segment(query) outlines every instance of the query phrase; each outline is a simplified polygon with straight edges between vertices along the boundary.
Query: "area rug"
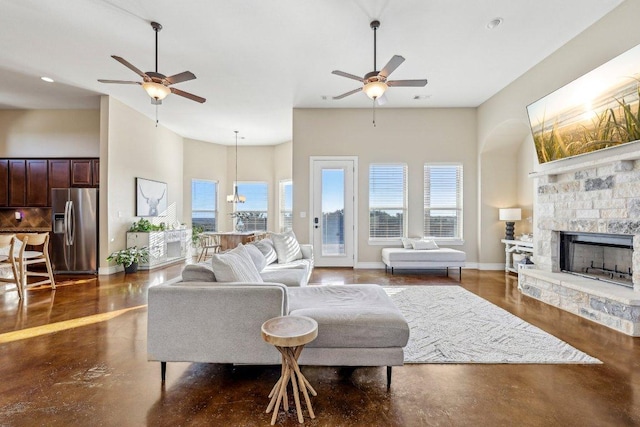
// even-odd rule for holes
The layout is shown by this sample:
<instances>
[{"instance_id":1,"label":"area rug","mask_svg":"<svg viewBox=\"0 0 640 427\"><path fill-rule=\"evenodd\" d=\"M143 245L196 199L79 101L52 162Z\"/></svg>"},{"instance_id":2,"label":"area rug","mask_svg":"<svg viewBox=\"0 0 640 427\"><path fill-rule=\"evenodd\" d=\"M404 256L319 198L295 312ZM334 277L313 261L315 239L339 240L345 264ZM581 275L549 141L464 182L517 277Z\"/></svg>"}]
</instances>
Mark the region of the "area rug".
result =
<instances>
[{"instance_id":1,"label":"area rug","mask_svg":"<svg viewBox=\"0 0 640 427\"><path fill-rule=\"evenodd\" d=\"M460 363L549 364L595 364L603 362L592 357L476 295L458 286L413 286L411 287L385 287L387 293L406 318L410 327L410 338L405 350L405 363Z\"/></svg>"}]
</instances>

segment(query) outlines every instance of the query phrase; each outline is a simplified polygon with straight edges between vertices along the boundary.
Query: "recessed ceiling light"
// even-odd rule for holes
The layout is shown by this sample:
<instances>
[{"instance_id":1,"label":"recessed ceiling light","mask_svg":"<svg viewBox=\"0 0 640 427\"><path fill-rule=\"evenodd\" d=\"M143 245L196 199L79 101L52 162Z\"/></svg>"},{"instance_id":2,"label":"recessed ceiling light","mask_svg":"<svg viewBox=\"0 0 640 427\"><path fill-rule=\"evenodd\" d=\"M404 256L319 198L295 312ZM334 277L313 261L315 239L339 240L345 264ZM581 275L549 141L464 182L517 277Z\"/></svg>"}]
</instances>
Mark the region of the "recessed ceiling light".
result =
<instances>
[{"instance_id":1,"label":"recessed ceiling light","mask_svg":"<svg viewBox=\"0 0 640 427\"><path fill-rule=\"evenodd\" d=\"M499 26L503 23L503 18L498 17L488 22L486 26L487 29L494 29Z\"/></svg>"},{"instance_id":2,"label":"recessed ceiling light","mask_svg":"<svg viewBox=\"0 0 640 427\"><path fill-rule=\"evenodd\" d=\"M42 79L41 80L45 81L46 82L51 83L55 81L53 79L49 77L44 76L40 78Z\"/></svg>"}]
</instances>

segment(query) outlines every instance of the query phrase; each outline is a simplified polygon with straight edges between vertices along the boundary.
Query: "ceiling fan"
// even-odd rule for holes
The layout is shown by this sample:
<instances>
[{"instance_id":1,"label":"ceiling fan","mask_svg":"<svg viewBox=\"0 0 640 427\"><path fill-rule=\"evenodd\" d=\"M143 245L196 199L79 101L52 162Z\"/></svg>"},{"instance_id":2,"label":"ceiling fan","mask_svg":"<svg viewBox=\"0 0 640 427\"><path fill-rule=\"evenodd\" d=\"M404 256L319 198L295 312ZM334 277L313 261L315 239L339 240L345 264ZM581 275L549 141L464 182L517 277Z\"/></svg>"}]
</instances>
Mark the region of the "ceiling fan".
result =
<instances>
[{"instance_id":1,"label":"ceiling fan","mask_svg":"<svg viewBox=\"0 0 640 427\"><path fill-rule=\"evenodd\" d=\"M189 71L185 71L168 77L158 72L158 32L162 29L162 25L156 22L151 22L151 26L155 32L155 72L149 71L145 73L141 71L123 58L112 54L113 58L143 78L143 82L135 81L112 80L98 79L100 83L133 84L141 85L151 98L151 103L157 105L161 104L163 99L170 93L181 96L200 103L204 103L206 99L170 86L182 82L196 79L195 75Z\"/></svg>"},{"instance_id":2,"label":"ceiling fan","mask_svg":"<svg viewBox=\"0 0 640 427\"><path fill-rule=\"evenodd\" d=\"M405 58L399 55L394 55L388 63L378 72L376 62L376 32L380 25L379 20L373 20L370 25L374 32L374 71L368 73L361 77L352 74L337 70L332 71L333 74L362 82L363 86L332 98L338 100L359 92L363 91L372 99L380 105L383 105L386 101L384 94L388 87L424 87L427 83L427 79L407 80L388 80L389 75L400 65L404 62Z\"/></svg>"}]
</instances>

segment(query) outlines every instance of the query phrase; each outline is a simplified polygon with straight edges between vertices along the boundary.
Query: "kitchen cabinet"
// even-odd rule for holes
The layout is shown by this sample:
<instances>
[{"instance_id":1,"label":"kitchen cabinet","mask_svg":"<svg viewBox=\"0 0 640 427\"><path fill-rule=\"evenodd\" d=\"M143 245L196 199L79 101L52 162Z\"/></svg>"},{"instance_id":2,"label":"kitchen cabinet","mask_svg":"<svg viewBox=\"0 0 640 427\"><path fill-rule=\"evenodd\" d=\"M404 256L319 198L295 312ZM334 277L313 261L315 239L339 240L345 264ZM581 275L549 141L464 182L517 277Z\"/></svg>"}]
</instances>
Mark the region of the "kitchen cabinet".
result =
<instances>
[{"instance_id":1,"label":"kitchen cabinet","mask_svg":"<svg viewBox=\"0 0 640 427\"><path fill-rule=\"evenodd\" d=\"M14 207L26 207L26 160L10 159L9 162L9 206Z\"/></svg>"},{"instance_id":2,"label":"kitchen cabinet","mask_svg":"<svg viewBox=\"0 0 640 427\"><path fill-rule=\"evenodd\" d=\"M91 159L71 159L71 183L73 187L89 187L93 185L93 167Z\"/></svg>"},{"instance_id":3,"label":"kitchen cabinet","mask_svg":"<svg viewBox=\"0 0 640 427\"><path fill-rule=\"evenodd\" d=\"M71 178L70 159L49 159L49 171L48 176L50 189L57 188L69 188L71 185Z\"/></svg>"},{"instance_id":4,"label":"kitchen cabinet","mask_svg":"<svg viewBox=\"0 0 640 427\"><path fill-rule=\"evenodd\" d=\"M8 160L4 159L0 159L0 206L8 206L9 194L9 165Z\"/></svg>"},{"instance_id":5,"label":"kitchen cabinet","mask_svg":"<svg viewBox=\"0 0 640 427\"><path fill-rule=\"evenodd\" d=\"M31 159L26 161L26 206L39 207L47 207L49 203L48 166L48 161L41 159Z\"/></svg>"},{"instance_id":6,"label":"kitchen cabinet","mask_svg":"<svg viewBox=\"0 0 640 427\"><path fill-rule=\"evenodd\" d=\"M99 159L71 159L71 187L99 187Z\"/></svg>"}]
</instances>

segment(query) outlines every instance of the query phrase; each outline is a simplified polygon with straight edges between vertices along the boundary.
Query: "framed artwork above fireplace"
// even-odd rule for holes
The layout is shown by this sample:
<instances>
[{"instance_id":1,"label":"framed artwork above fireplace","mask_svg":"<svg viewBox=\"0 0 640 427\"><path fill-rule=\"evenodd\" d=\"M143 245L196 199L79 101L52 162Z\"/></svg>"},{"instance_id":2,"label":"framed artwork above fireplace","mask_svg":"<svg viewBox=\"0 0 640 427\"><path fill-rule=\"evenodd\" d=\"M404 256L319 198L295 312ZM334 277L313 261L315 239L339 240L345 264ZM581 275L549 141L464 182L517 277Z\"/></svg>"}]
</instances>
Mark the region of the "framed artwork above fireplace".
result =
<instances>
[{"instance_id":1,"label":"framed artwork above fireplace","mask_svg":"<svg viewBox=\"0 0 640 427\"><path fill-rule=\"evenodd\" d=\"M527 110L538 159L540 164L601 150L640 140L640 44L588 73L528 106Z\"/></svg>"}]
</instances>

